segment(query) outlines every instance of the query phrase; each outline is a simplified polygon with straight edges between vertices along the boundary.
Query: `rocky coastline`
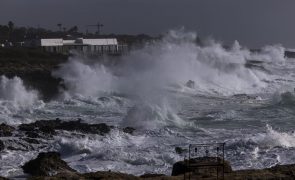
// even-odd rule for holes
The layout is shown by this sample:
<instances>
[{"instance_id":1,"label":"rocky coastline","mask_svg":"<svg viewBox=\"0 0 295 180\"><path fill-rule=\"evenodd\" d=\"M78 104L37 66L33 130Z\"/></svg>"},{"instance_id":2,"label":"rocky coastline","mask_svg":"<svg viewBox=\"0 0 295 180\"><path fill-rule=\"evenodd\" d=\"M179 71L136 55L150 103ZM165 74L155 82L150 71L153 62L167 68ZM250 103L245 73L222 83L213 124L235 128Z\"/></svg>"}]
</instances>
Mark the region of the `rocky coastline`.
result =
<instances>
[{"instance_id":1,"label":"rocky coastline","mask_svg":"<svg viewBox=\"0 0 295 180\"><path fill-rule=\"evenodd\" d=\"M208 171L200 171L196 174L188 170L187 163L186 161L177 162L173 165L173 169L170 176L161 174L144 174L141 176L136 176L119 172L103 171L82 174L71 168L62 158L59 152L42 152L41 148L47 145L46 141L64 131L73 133L90 134L95 134L103 136L111 132L112 129L117 129L125 133L132 134L137 130L129 126L122 129L102 123L98 124L90 124L84 123L81 119L69 121L63 121L58 118L54 120L39 120L35 122L27 124L22 124L18 126L12 126L5 124L0 124L0 151L22 151L41 150L38 156L22 165L21 164L26 179L131 179L129 180L138 179L175 180L190 176L196 179L216 179L216 171L215 169ZM225 161L225 168L224 175L225 179L295 179L295 164L289 165L277 165L273 167L264 169L241 170L233 171L229 162ZM195 162L203 161L207 159L200 159L194 159Z\"/></svg>"},{"instance_id":2,"label":"rocky coastline","mask_svg":"<svg viewBox=\"0 0 295 180\"><path fill-rule=\"evenodd\" d=\"M82 119L77 119L69 121L64 121L58 118L53 120L38 120L32 123L25 124L21 124L17 126L11 126L5 123L0 124L0 151L30 151L35 150L41 153L35 158L22 165L20 165L26 175L24 178L31 179L132 179L153 179L157 180L164 179L170 180L182 179L186 176L192 175L192 179L216 179L216 171L206 171L196 174L192 174L188 169L185 161L175 162L170 176L161 174L144 174L140 176L136 176L119 172L101 171L82 174L71 168L62 158L60 152L42 152L43 148L47 146L52 138L63 132L67 132L73 135L78 134L82 136L86 134L93 134L103 136L111 132L112 128L132 135L137 130L132 127L127 127L121 128L108 125L104 123L96 124L90 124L84 123ZM63 55L50 54L31 50L4 49L0 50L0 74L9 77L19 76L23 80L27 88L32 89L38 89L42 100L48 101L53 98L58 94L60 85L62 80L52 76L51 72L58 67L58 65L67 61L68 57ZM226 170L224 173L224 178L229 180L234 179L295 179L295 164L287 165L278 165L268 168L262 169L240 170L233 171L229 162L226 162ZM175 149L176 153L181 149ZM195 159L195 161L200 161L200 159Z\"/></svg>"}]
</instances>

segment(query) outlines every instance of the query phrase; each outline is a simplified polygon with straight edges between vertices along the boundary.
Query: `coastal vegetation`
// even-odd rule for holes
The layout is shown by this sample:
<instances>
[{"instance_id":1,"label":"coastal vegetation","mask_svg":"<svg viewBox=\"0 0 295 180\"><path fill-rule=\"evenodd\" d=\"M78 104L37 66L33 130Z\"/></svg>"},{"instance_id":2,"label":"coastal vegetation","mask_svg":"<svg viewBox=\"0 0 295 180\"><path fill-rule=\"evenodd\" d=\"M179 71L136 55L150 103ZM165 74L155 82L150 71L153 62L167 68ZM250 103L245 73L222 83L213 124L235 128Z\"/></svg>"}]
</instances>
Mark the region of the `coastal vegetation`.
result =
<instances>
[{"instance_id":1,"label":"coastal vegetation","mask_svg":"<svg viewBox=\"0 0 295 180\"><path fill-rule=\"evenodd\" d=\"M145 34L132 35L122 34L107 33L103 34L98 34L94 32L82 32L78 26L76 25L70 27L66 27L60 23L57 24L57 30L51 30L40 27L25 27L17 26L14 22L10 21L5 25L0 25L0 44L10 43L14 46L19 46L21 42L29 39L50 38L61 38L68 39L81 37L88 38L117 38L120 43L126 44L129 46L134 46L140 44L144 42L150 41L160 38L158 37L153 37L149 35Z\"/></svg>"}]
</instances>

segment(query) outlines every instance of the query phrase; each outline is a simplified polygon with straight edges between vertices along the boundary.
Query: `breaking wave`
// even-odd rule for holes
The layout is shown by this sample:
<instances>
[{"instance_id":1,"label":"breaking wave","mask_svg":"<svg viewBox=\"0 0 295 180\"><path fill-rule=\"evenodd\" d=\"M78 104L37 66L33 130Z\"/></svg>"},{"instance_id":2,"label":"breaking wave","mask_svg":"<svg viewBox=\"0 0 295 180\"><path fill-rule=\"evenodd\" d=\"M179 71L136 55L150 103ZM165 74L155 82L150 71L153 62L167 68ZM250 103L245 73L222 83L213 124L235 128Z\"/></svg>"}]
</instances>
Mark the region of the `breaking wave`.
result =
<instances>
[{"instance_id":1,"label":"breaking wave","mask_svg":"<svg viewBox=\"0 0 295 180\"><path fill-rule=\"evenodd\" d=\"M103 65L95 64L86 64L76 59L72 59L65 64L61 65L60 68L52 73L54 77L60 77L64 80L64 84L66 87L67 91L65 91L71 95L75 95L94 96L99 96L99 94L103 92L107 92L112 90L111 84L114 78Z\"/></svg>"},{"instance_id":2,"label":"breaking wave","mask_svg":"<svg viewBox=\"0 0 295 180\"><path fill-rule=\"evenodd\" d=\"M24 85L22 80L18 77L14 77L10 79L4 76L0 76L0 102L1 114L12 114L17 112L21 110L31 110L31 108L39 102L38 96L38 92L34 90L28 90Z\"/></svg>"},{"instance_id":3,"label":"breaking wave","mask_svg":"<svg viewBox=\"0 0 295 180\"><path fill-rule=\"evenodd\" d=\"M73 57L51 74L64 80L61 89L62 97L54 101L48 102L41 108L36 111L31 112L39 101L37 92L26 88L20 78L16 77L9 79L3 76L0 80L0 119L5 122L10 122L22 118L20 122L24 123L23 119L55 119L70 120L80 118L87 123L100 123L104 122L114 127L111 132L103 136L60 131L50 140L48 149L60 152L69 165L80 172L86 172L102 170L113 170L131 173L138 175L151 172L170 174L174 162L183 159L182 155L175 154L175 147L185 146L193 143L226 142L226 158L231 161L234 168L240 169L269 167L277 163L294 163L295 157L288 158L289 154L294 153L295 139L293 121L295 115L293 111L295 103L293 89L295 85L294 76L295 63L284 57L284 49L281 45L267 46L258 51L254 51L240 46L236 40L231 47L225 47L220 43L211 40L201 45L196 44L196 33L178 31L172 31L161 40L148 44L141 49L134 50L122 57L117 57L116 65L107 65L94 60ZM0 173L8 176L7 169L12 166L22 173L19 165L35 156L38 152L23 153L6 150L10 153L0 157L4 160ZM134 134L123 133L122 127L130 126L135 128ZM9 166L3 167L7 160Z\"/></svg>"},{"instance_id":4,"label":"breaking wave","mask_svg":"<svg viewBox=\"0 0 295 180\"><path fill-rule=\"evenodd\" d=\"M264 65L260 63L275 64L285 62L284 52L284 48L280 45L264 47L261 51L253 52L245 48L241 47L237 41L229 48L225 48L219 43L212 40L203 46L196 44L196 34L191 32L187 33L183 31L171 31L168 35L160 41L151 44L147 44L144 48L131 51L128 55L118 58L118 66L109 66L96 62L90 62L78 58L74 58L62 65L52 74L56 77L63 78L65 87L64 94L71 96L77 95L86 97L90 99L104 95L111 95L114 93L129 97L135 101L135 106L128 113L123 122L130 124L130 122L139 121L144 124L150 121L144 119L162 119L156 122L165 122L170 125L171 119L178 125L181 118L177 117L177 113L174 113L175 109L169 101L174 98L171 92L181 93L186 92L194 94L201 93L207 95L225 96L244 93L247 94L255 94L268 89L270 78L269 72L264 70L264 67L258 69L256 64L249 66L249 61L254 63L259 60L259 67ZM193 86L187 86L187 82L192 82ZM152 116L146 116L148 111Z\"/></svg>"},{"instance_id":5,"label":"breaking wave","mask_svg":"<svg viewBox=\"0 0 295 180\"><path fill-rule=\"evenodd\" d=\"M168 86L177 85L184 86L187 81L191 80L195 82L195 89L210 92L216 92L225 95L229 95L241 93L255 93L267 86L268 74L258 69L252 69L245 66L248 60L257 60L269 63L283 63L285 60L283 47L279 45L264 47L260 52L252 52L246 48L242 48L236 40L231 48L224 48L220 43L212 41L205 46L200 46L196 44L196 34L175 31L171 31L169 35L161 41L148 45L141 49L133 51L128 55L119 59L120 65L113 67L104 66L98 63L87 64L84 60L73 59L60 67L60 69L53 73L54 76L63 78L69 93L78 93L87 96L95 96L99 91L108 92L116 92L131 95L148 96L152 93L157 93Z\"/></svg>"},{"instance_id":6,"label":"breaking wave","mask_svg":"<svg viewBox=\"0 0 295 180\"><path fill-rule=\"evenodd\" d=\"M277 146L290 148L291 147L295 147L295 136L294 132L280 132L275 130L269 125L267 125L267 132L263 138L261 138L261 143L269 147L275 147Z\"/></svg>"}]
</instances>

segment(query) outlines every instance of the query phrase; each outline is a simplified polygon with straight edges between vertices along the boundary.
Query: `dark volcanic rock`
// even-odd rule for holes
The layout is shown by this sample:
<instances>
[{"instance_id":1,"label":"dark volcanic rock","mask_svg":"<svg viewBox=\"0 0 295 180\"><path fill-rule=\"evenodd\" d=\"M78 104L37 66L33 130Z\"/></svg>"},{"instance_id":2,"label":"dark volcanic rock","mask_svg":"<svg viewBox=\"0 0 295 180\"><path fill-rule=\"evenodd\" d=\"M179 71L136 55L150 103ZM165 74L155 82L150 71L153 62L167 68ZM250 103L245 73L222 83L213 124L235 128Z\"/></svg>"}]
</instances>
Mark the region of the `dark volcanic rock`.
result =
<instances>
[{"instance_id":1,"label":"dark volcanic rock","mask_svg":"<svg viewBox=\"0 0 295 180\"><path fill-rule=\"evenodd\" d=\"M27 124L22 124L19 126L19 130L23 131L36 132L40 131L46 133L48 131L50 133L52 133L52 130L56 129L56 127L60 125L62 122L58 119L56 120L43 120L37 121L33 123ZM45 130L48 129L50 130Z\"/></svg>"},{"instance_id":2,"label":"dark volcanic rock","mask_svg":"<svg viewBox=\"0 0 295 180\"><path fill-rule=\"evenodd\" d=\"M187 163L184 161L180 161L178 162L177 162L173 165L172 174L170 175L175 176L180 175L190 171L188 170L187 166Z\"/></svg>"},{"instance_id":3,"label":"dark volcanic rock","mask_svg":"<svg viewBox=\"0 0 295 180\"><path fill-rule=\"evenodd\" d=\"M23 140L31 144L39 144L41 143L37 140L33 138L24 138L21 140Z\"/></svg>"},{"instance_id":4,"label":"dark volcanic rock","mask_svg":"<svg viewBox=\"0 0 295 180\"><path fill-rule=\"evenodd\" d=\"M0 137L5 137L12 136L12 132L16 129L14 127L7 125L3 123L1 124L0 125Z\"/></svg>"},{"instance_id":5,"label":"dark volcanic rock","mask_svg":"<svg viewBox=\"0 0 295 180\"><path fill-rule=\"evenodd\" d=\"M41 136L36 132L32 132L28 131L24 133L28 136L26 137L33 138L40 138Z\"/></svg>"},{"instance_id":6,"label":"dark volcanic rock","mask_svg":"<svg viewBox=\"0 0 295 180\"><path fill-rule=\"evenodd\" d=\"M123 127L123 132L127 133L132 135L133 133L136 129L131 127L125 127L124 129Z\"/></svg>"},{"instance_id":7,"label":"dark volcanic rock","mask_svg":"<svg viewBox=\"0 0 295 180\"><path fill-rule=\"evenodd\" d=\"M78 131L83 133L98 134L103 135L110 132L110 126L108 126L104 123L98 124L91 124L81 123L81 121L79 120L75 121L71 121L65 122L60 123L60 124L56 129L71 131Z\"/></svg>"},{"instance_id":8,"label":"dark volcanic rock","mask_svg":"<svg viewBox=\"0 0 295 180\"><path fill-rule=\"evenodd\" d=\"M235 171L229 174L227 174L226 179L275 179L284 179L288 180L295 179L295 164L291 164L293 165L277 165L273 167L264 169L259 169L245 170L241 170Z\"/></svg>"},{"instance_id":9,"label":"dark volcanic rock","mask_svg":"<svg viewBox=\"0 0 295 180\"><path fill-rule=\"evenodd\" d=\"M143 179L152 178L162 177L166 177L166 175L165 174L144 174L139 177L141 178L145 178Z\"/></svg>"},{"instance_id":10,"label":"dark volcanic rock","mask_svg":"<svg viewBox=\"0 0 295 180\"><path fill-rule=\"evenodd\" d=\"M53 135L57 132L54 131L56 130L77 131L78 132L94 134L98 134L103 135L110 132L111 127L105 124L106 123L96 124L92 124L82 123L81 120L73 121L62 121L58 119L55 120L42 120L29 124L23 124L19 126L19 130L34 133L42 132L44 134L49 135Z\"/></svg>"},{"instance_id":11,"label":"dark volcanic rock","mask_svg":"<svg viewBox=\"0 0 295 180\"><path fill-rule=\"evenodd\" d=\"M57 174L53 176L40 176L30 177L29 180L49 180L47 179L54 180L61 180L59 179L68 180L137 180L142 179L133 175L117 172L101 171L83 174L75 173L76 172L71 172L67 171L69 172L62 172ZM154 178L149 178L147 179L155 180ZM158 179L157 180L161 180L159 179Z\"/></svg>"},{"instance_id":12,"label":"dark volcanic rock","mask_svg":"<svg viewBox=\"0 0 295 180\"><path fill-rule=\"evenodd\" d=\"M0 151L4 150L5 147L3 141L0 140Z\"/></svg>"},{"instance_id":13,"label":"dark volcanic rock","mask_svg":"<svg viewBox=\"0 0 295 180\"><path fill-rule=\"evenodd\" d=\"M184 149L180 147L175 147L175 152L178 154L186 153L188 150L186 149Z\"/></svg>"},{"instance_id":14,"label":"dark volcanic rock","mask_svg":"<svg viewBox=\"0 0 295 180\"><path fill-rule=\"evenodd\" d=\"M50 176L56 174L60 172L65 172L69 171L71 172L75 172L75 170L74 170L67 165L67 163L60 158L60 154L56 152L48 152L46 153L40 153L37 158L26 163L22 167L23 170L25 174L26 173L36 176Z\"/></svg>"},{"instance_id":15,"label":"dark volcanic rock","mask_svg":"<svg viewBox=\"0 0 295 180\"><path fill-rule=\"evenodd\" d=\"M5 142L5 146L6 144L7 149L11 150L24 151L29 151L34 150L34 147L30 144L29 144L21 139L7 139Z\"/></svg>"},{"instance_id":16,"label":"dark volcanic rock","mask_svg":"<svg viewBox=\"0 0 295 180\"><path fill-rule=\"evenodd\" d=\"M200 165L205 164L211 164L212 162L216 162L216 157L203 157L199 158L191 159L189 163L188 160L176 162L173 166L172 172L172 176L177 176L183 174L187 172L191 172L193 168L189 167L188 164L196 164ZM226 161L224 161L224 171L225 173L229 173L233 171L232 170L230 163ZM210 171L199 171L199 173L205 173L202 175L211 176L213 173L215 177L216 172L216 169L214 168ZM219 159L218 157L218 161L221 161L220 157Z\"/></svg>"},{"instance_id":17,"label":"dark volcanic rock","mask_svg":"<svg viewBox=\"0 0 295 180\"><path fill-rule=\"evenodd\" d=\"M191 80L189 80L186 84L186 86L193 89L194 87L195 89L195 82Z\"/></svg>"},{"instance_id":18,"label":"dark volcanic rock","mask_svg":"<svg viewBox=\"0 0 295 180\"><path fill-rule=\"evenodd\" d=\"M60 159L59 154L54 152L47 153L40 153L37 159L31 161L25 164L23 168L25 172L35 175L28 178L31 180L52 179L50 180L69 179L93 180L100 179L105 180L109 179L124 180L135 180L139 179L158 180L180 180L184 179L184 172L186 178L195 179L205 179L209 180L222 178L222 173L217 176L216 169L214 168L200 169L196 170L196 168L189 172L184 167L187 162L182 161L175 163L181 166L185 170L178 169L178 176L168 176L161 174L145 174L139 177L132 175L122 173L118 172L108 171L101 171L89 173L81 174L76 172L66 165L66 163ZM270 168L255 170L244 170L232 171L231 167L226 160L225 163L224 180L243 180L274 179L272 180L280 179L284 179L288 180L295 179L295 165L278 165ZM203 163L217 158L214 157L204 157L200 158L194 159L193 158L192 163ZM175 165L173 168L174 174L177 174ZM29 172L24 169L25 166L28 166Z\"/></svg>"},{"instance_id":19,"label":"dark volcanic rock","mask_svg":"<svg viewBox=\"0 0 295 180\"><path fill-rule=\"evenodd\" d=\"M123 180L136 180L140 179L140 178L133 175L132 175L116 172L100 171L99 172L91 173L87 173L82 175L82 177L83 177L88 180L96 180L103 179L108 180L106 179Z\"/></svg>"},{"instance_id":20,"label":"dark volcanic rock","mask_svg":"<svg viewBox=\"0 0 295 180\"><path fill-rule=\"evenodd\" d=\"M49 135L55 135L56 133L54 127L48 126L42 126L40 128L39 126L39 130L44 134Z\"/></svg>"}]
</instances>

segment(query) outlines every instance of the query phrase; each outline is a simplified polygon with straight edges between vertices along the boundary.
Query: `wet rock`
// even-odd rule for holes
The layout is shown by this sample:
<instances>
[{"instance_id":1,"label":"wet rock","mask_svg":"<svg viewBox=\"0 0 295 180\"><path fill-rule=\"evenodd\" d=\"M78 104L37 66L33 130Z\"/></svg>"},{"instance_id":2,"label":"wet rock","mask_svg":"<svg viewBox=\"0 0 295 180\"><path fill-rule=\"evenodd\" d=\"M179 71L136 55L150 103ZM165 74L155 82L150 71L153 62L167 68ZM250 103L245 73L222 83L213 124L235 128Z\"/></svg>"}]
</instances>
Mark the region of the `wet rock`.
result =
<instances>
[{"instance_id":1,"label":"wet rock","mask_svg":"<svg viewBox=\"0 0 295 180\"><path fill-rule=\"evenodd\" d=\"M164 177L167 175L163 174L143 174L145 175L141 175L140 178L147 179L145 178L150 178L148 179L153 178Z\"/></svg>"},{"instance_id":2,"label":"wet rock","mask_svg":"<svg viewBox=\"0 0 295 180\"><path fill-rule=\"evenodd\" d=\"M1 124L0 125L0 137L6 137L11 136L13 135L13 131L16 129L14 127L7 125L3 123Z\"/></svg>"},{"instance_id":3,"label":"wet rock","mask_svg":"<svg viewBox=\"0 0 295 180\"><path fill-rule=\"evenodd\" d=\"M19 130L23 131L36 132L41 132L45 133L47 132L52 133L52 129L53 131L57 126L61 124L61 122L58 118L57 120L40 120L33 123L27 124L22 124L19 126ZM45 130L48 129L50 130Z\"/></svg>"},{"instance_id":4,"label":"wet rock","mask_svg":"<svg viewBox=\"0 0 295 180\"><path fill-rule=\"evenodd\" d=\"M124 129L123 127L123 132L127 133L132 135L133 133L136 129L131 127L125 127Z\"/></svg>"},{"instance_id":5,"label":"wet rock","mask_svg":"<svg viewBox=\"0 0 295 180\"><path fill-rule=\"evenodd\" d=\"M0 177L0 180L10 180L4 177Z\"/></svg>"},{"instance_id":6,"label":"wet rock","mask_svg":"<svg viewBox=\"0 0 295 180\"><path fill-rule=\"evenodd\" d=\"M22 151L30 151L35 149L32 145L25 142L20 139L9 139L5 141L5 146L6 144L7 149L11 150Z\"/></svg>"},{"instance_id":7,"label":"wet rock","mask_svg":"<svg viewBox=\"0 0 295 180\"><path fill-rule=\"evenodd\" d=\"M33 124L22 124L20 125L19 125L18 129L21 131L25 131L32 132L36 130L37 130Z\"/></svg>"},{"instance_id":8,"label":"wet rock","mask_svg":"<svg viewBox=\"0 0 295 180\"><path fill-rule=\"evenodd\" d=\"M136 180L140 179L140 178L133 175L126 174L118 172L103 171L99 171L99 172L92 173L88 173L81 175L86 179L105 179L128 180Z\"/></svg>"},{"instance_id":9,"label":"wet rock","mask_svg":"<svg viewBox=\"0 0 295 180\"><path fill-rule=\"evenodd\" d=\"M106 97L100 97L99 100L105 102L110 101L110 98Z\"/></svg>"},{"instance_id":10,"label":"wet rock","mask_svg":"<svg viewBox=\"0 0 295 180\"><path fill-rule=\"evenodd\" d=\"M54 127L48 126L43 126L39 127L39 129L43 134L50 135L55 135L56 133L54 129Z\"/></svg>"},{"instance_id":11,"label":"wet rock","mask_svg":"<svg viewBox=\"0 0 295 180\"><path fill-rule=\"evenodd\" d=\"M293 165L277 165L273 167L264 169L243 170L238 170L226 175L226 179L289 179L295 179L295 164L291 164Z\"/></svg>"},{"instance_id":12,"label":"wet rock","mask_svg":"<svg viewBox=\"0 0 295 180\"><path fill-rule=\"evenodd\" d=\"M202 157L198 158L192 159L188 162L188 160L176 162L173 166L172 172L172 176L176 176L189 172L191 172L193 168L188 166L190 164L200 165L205 164L212 164L212 162L216 162L221 161L221 160L219 157L216 161L216 157ZM203 176L215 176L216 174L216 168L211 168L209 172L207 169L203 170L199 170L199 173ZM224 161L224 171L225 173L229 173L233 171L232 170L230 163L226 161Z\"/></svg>"},{"instance_id":13,"label":"wet rock","mask_svg":"<svg viewBox=\"0 0 295 180\"><path fill-rule=\"evenodd\" d=\"M29 131L24 133L28 136L26 137L33 138L40 138L41 136L36 132L31 132Z\"/></svg>"},{"instance_id":14,"label":"wet rock","mask_svg":"<svg viewBox=\"0 0 295 180\"><path fill-rule=\"evenodd\" d=\"M67 171L71 172L75 172L75 170L74 170L67 165L67 163L60 158L60 154L56 152L49 152L45 153L40 153L37 158L26 163L22 166L23 172L34 176L51 176L56 174L60 172L67 172Z\"/></svg>"},{"instance_id":15,"label":"wet rock","mask_svg":"<svg viewBox=\"0 0 295 180\"><path fill-rule=\"evenodd\" d=\"M97 124L93 124L81 123L81 122L79 119L78 121L74 121L62 122L58 127L57 125L56 129L63 130L72 131L76 131L84 133L97 134L103 135L110 132L111 127L105 124L106 123Z\"/></svg>"},{"instance_id":16,"label":"wet rock","mask_svg":"<svg viewBox=\"0 0 295 180\"><path fill-rule=\"evenodd\" d=\"M233 97L236 98L240 98L249 99L250 98L249 95L245 94L234 94Z\"/></svg>"},{"instance_id":17,"label":"wet rock","mask_svg":"<svg viewBox=\"0 0 295 180\"><path fill-rule=\"evenodd\" d=\"M193 89L194 87L195 89L195 82L191 80L189 80L186 84L186 86Z\"/></svg>"},{"instance_id":18,"label":"wet rock","mask_svg":"<svg viewBox=\"0 0 295 180\"><path fill-rule=\"evenodd\" d=\"M178 154L186 153L187 151L187 149L184 149L180 147L175 147L175 152Z\"/></svg>"},{"instance_id":19,"label":"wet rock","mask_svg":"<svg viewBox=\"0 0 295 180\"><path fill-rule=\"evenodd\" d=\"M21 140L23 140L31 144L39 144L41 143L37 140L32 138L24 138Z\"/></svg>"},{"instance_id":20,"label":"wet rock","mask_svg":"<svg viewBox=\"0 0 295 180\"><path fill-rule=\"evenodd\" d=\"M53 176L34 176L27 179L30 180L62 180L60 179L65 180L85 180L85 178L82 178L79 173L73 172L68 171L66 172L61 172Z\"/></svg>"},{"instance_id":21,"label":"wet rock","mask_svg":"<svg viewBox=\"0 0 295 180\"><path fill-rule=\"evenodd\" d=\"M176 162L173 166L172 173L171 175L173 176L177 176L183 174L187 173L185 172L191 172L188 170L187 163L188 162L182 161L178 161L180 162Z\"/></svg>"},{"instance_id":22,"label":"wet rock","mask_svg":"<svg viewBox=\"0 0 295 180\"><path fill-rule=\"evenodd\" d=\"M105 135L105 134L110 132L111 126L106 125L105 123L97 124L92 124L82 123L81 120L73 121L62 121L58 119L54 120L42 120L29 124L23 124L19 126L19 130L23 131L36 133L41 132L44 134L49 135L54 135L56 134L55 130L59 130L74 131L85 133L96 134Z\"/></svg>"},{"instance_id":23,"label":"wet rock","mask_svg":"<svg viewBox=\"0 0 295 180\"><path fill-rule=\"evenodd\" d=\"M101 171L89 173L81 174L74 172L67 171L67 172L64 171L52 176L37 176L31 177L28 179L33 180L48 180L46 179L54 180L58 180L62 179L67 180L137 180L142 179L133 175L121 173L119 172ZM153 180L155 179L153 178L152 178Z\"/></svg>"},{"instance_id":24,"label":"wet rock","mask_svg":"<svg viewBox=\"0 0 295 180\"><path fill-rule=\"evenodd\" d=\"M0 140L0 151L4 150L5 147L3 141Z\"/></svg>"}]
</instances>

